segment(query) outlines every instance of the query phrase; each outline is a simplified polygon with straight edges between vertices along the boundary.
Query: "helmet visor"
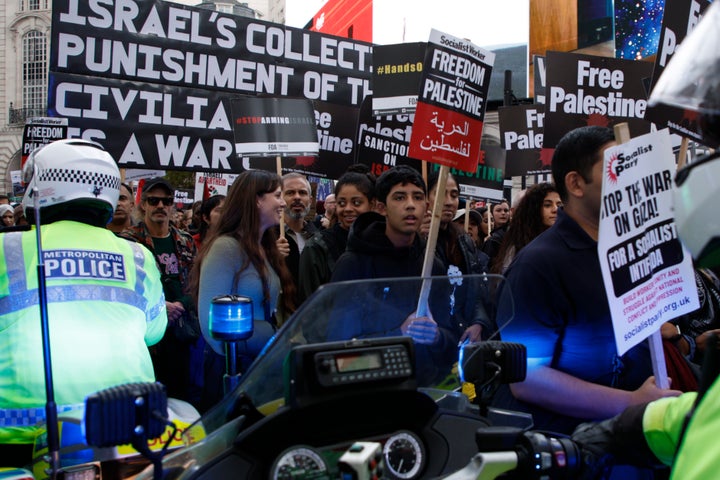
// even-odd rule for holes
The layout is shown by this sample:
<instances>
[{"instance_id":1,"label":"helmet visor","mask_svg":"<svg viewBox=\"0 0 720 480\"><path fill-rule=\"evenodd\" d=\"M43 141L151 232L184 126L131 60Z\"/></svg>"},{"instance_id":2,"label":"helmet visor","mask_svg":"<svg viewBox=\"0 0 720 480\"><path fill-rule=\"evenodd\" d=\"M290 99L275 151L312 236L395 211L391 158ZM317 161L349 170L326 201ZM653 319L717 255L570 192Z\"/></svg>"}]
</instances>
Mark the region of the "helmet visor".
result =
<instances>
[{"instance_id":1,"label":"helmet visor","mask_svg":"<svg viewBox=\"0 0 720 480\"><path fill-rule=\"evenodd\" d=\"M684 109L689 109L707 115L720 115L720 2L715 2L707 8L703 17L696 27L683 41L664 70L651 94L649 101L650 105L665 104Z\"/></svg>"}]
</instances>

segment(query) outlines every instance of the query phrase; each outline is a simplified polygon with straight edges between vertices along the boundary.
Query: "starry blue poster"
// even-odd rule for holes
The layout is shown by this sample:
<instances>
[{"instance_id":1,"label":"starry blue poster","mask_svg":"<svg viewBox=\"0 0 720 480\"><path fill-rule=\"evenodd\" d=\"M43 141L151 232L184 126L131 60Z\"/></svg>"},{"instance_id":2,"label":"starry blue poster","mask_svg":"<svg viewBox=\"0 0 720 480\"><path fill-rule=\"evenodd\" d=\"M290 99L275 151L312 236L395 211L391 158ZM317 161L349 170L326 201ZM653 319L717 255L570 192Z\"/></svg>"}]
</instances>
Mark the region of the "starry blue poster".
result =
<instances>
[{"instance_id":1,"label":"starry blue poster","mask_svg":"<svg viewBox=\"0 0 720 480\"><path fill-rule=\"evenodd\" d=\"M642 1L632 0L615 0L615 43L616 57L625 59L638 60L654 55L657 51L660 34L664 8L666 0L646 0Z\"/></svg>"}]
</instances>

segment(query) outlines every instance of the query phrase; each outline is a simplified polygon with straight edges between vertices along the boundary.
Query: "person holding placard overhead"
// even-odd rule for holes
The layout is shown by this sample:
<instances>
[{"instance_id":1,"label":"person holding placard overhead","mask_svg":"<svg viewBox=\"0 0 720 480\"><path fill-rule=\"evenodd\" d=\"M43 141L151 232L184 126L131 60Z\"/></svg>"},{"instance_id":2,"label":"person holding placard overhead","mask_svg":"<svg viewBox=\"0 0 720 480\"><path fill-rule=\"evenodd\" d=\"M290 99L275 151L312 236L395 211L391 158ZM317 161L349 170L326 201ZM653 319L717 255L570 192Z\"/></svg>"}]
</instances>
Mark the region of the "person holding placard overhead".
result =
<instances>
[{"instance_id":1,"label":"person holding placard overhead","mask_svg":"<svg viewBox=\"0 0 720 480\"><path fill-rule=\"evenodd\" d=\"M582 420L610 418L631 405L681 393L675 390L663 390L656 387L646 343L640 344L621 357L617 355L611 317L597 250L602 184L603 151L615 144L614 132L608 128L593 126L576 129L566 134L558 143L552 161L552 174L565 209L558 211L556 222L520 252L506 272L509 289L514 299L514 316L508 301L501 295L497 320L499 324L511 321L501 333L503 340L527 345L528 367L526 380L509 386L512 395L498 395L495 403L508 408L532 413L536 428L569 434Z\"/></svg>"},{"instance_id":2,"label":"person holding placard overhead","mask_svg":"<svg viewBox=\"0 0 720 480\"><path fill-rule=\"evenodd\" d=\"M617 416L597 424L584 424L572 436L583 452L589 479L597 463L626 462L661 463L672 466L670 478L688 480L716 478L720 465L720 457L717 453L717 434L720 423L720 384L717 361L706 362L705 374L699 392L689 392L675 398L667 398L629 408ZM720 145L720 52L706 45L717 45L720 38L720 4L714 2L705 12L701 21L689 36L683 40L683 47L673 56L649 98L650 105L663 104L681 108L697 114L697 132L705 145ZM699 267L716 268L720 265L717 216L717 183L709 180L720 177L719 151L697 159L677 173L674 186L674 215L679 237ZM715 335L708 351L717 357L719 346Z\"/></svg>"}]
</instances>

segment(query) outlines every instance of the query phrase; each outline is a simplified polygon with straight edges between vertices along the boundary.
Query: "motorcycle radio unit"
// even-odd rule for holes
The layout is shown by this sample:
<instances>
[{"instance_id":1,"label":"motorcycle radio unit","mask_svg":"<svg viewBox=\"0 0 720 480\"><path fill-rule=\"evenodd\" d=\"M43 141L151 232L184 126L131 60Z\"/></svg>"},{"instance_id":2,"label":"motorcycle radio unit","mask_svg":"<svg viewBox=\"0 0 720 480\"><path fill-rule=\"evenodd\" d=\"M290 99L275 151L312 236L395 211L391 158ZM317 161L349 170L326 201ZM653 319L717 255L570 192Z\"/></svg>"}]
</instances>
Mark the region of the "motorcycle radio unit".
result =
<instances>
[{"instance_id":1,"label":"motorcycle radio unit","mask_svg":"<svg viewBox=\"0 0 720 480\"><path fill-rule=\"evenodd\" d=\"M299 407L337 396L342 396L358 392L369 393L374 391L401 390L416 390L414 345L409 337L390 337L304 345L293 348L290 353L285 366L285 399L287 405Z\"/></svg>"}]
</instances>

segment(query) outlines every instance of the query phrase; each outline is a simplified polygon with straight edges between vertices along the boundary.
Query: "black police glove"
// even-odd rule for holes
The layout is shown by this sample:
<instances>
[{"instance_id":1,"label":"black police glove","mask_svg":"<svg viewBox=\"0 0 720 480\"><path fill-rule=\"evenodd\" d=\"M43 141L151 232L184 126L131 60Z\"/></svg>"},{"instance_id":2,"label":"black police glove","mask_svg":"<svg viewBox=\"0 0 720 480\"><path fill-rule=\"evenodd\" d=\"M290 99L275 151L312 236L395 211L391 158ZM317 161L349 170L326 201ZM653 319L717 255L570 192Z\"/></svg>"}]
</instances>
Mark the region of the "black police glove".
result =
<instances>
[{"instance_id":1,"label":"black police glove","mask_svg":"<svg viewBox=\"0 0 720 480\"><path fill-rule=\"evenodd\" d=\"M614 465L631 465L639 467L655 469L664 468L664 466L651 451L645 439L642 427L642 421L647 403L629 407L622 413L612 418L599 422L584 423L578 426L573 433L571 438L580 448L584 466L581 478L588 479L605 478Z\"/></svg>"}]
</instances>

